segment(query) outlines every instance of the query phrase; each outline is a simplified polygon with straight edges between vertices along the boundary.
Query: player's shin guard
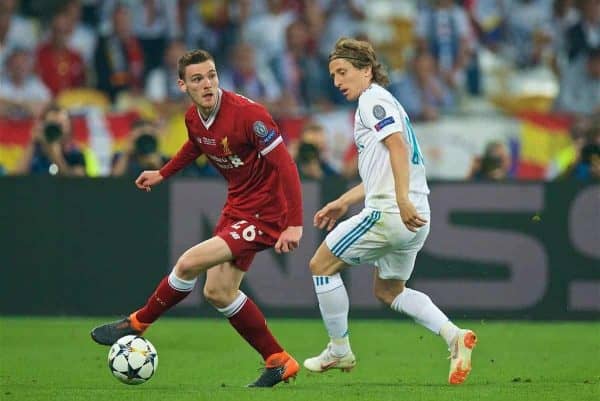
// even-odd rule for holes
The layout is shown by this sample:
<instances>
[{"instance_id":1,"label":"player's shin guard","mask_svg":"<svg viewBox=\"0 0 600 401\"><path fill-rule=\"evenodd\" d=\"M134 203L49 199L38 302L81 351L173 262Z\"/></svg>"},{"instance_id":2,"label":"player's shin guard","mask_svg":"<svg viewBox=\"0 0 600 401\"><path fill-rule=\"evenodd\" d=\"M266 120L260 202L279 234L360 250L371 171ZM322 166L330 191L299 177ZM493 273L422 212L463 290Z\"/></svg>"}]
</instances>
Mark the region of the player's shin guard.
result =
<instances>
[{"instance_id":1,"label":"player's shin guard","mask_svg":"<svg viewBox=\"0 0 600 401\"><path fill-rule=\"evenodd\" d=\"M348 338L348 323L349 301L346 289L339 273L329 276L313 276L313 282L315 287L315 291L319 302L319 306L324 323L331 339L331 349L334 354L342 356L348 353L350 349Z\"/></svg>"},{"instance_id":2,"label":"player's shin guard","mask_svg":"<svg viewBox=\"0 0 600 401\"><path fill-rule=\"evenodd\" d=\"M218 308L229 320L231 324L242 337L258 352L259 352L265 361L272 355L283 352L283 348L278 343L267 326L265 318L261 311L251 299L246 296L243 292L239 291L237 298L228 306L224 308Z\"/></svg>"},{"instance_id":3,"label":"player's shin guard","mask_svg":"<svg viewBox=\"0 0 600 401\"><path fill-rule=\"evenodd\" d=\"M162 280L154 292L147 301L146 305L135 313L135 318L140 322L146 324L152 323L159 318L162 314L185 298L192 290L197 280L198 279L188 280L184 280L176 276L173 270L169 275Z\"/></svg>"}]
</instances>

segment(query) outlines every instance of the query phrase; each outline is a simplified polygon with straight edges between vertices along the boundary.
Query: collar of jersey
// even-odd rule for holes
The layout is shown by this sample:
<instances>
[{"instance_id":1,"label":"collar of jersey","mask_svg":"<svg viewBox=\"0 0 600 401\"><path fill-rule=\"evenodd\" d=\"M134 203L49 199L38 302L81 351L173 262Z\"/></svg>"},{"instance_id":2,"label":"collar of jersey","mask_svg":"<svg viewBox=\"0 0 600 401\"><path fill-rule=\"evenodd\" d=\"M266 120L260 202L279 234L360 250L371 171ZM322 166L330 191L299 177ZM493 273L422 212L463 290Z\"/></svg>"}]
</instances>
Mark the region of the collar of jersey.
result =
<instances>
[{"instance_id":1,"label":"collar of jersey","mask_svg":"<svg viewBox=\"0 0 600 401\"><path fill-rule=\"evenodd\" d=\"M222 91L219 87L218 92L218 97L217 102L215 107L207 119L205 121L197 107L196 108L197 113L200 119L200 120L207 130L208 130L213 123L220 108L222 96Z\"/></svg>"}]
</instances>

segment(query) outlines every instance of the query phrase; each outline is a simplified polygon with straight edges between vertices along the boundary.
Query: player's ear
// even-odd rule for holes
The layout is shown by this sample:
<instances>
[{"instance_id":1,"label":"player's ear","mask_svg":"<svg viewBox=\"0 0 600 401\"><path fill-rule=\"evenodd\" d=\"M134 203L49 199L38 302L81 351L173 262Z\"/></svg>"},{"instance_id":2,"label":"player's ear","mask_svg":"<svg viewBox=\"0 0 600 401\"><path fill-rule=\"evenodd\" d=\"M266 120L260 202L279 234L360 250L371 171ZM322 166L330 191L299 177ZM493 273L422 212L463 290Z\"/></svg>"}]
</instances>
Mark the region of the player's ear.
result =
<instances>
[{"instance_id":1,"label":"player's ear","mask_svg":"<svg viewBox=\"0 0 600 401\"><path fill-rule=\"evenodd\" d=\"M186 93L187 91L186 85L184 81L182 79L178 79L177 82L178 85L180 89L183 93Z\"/></svg>"}]
</instances>

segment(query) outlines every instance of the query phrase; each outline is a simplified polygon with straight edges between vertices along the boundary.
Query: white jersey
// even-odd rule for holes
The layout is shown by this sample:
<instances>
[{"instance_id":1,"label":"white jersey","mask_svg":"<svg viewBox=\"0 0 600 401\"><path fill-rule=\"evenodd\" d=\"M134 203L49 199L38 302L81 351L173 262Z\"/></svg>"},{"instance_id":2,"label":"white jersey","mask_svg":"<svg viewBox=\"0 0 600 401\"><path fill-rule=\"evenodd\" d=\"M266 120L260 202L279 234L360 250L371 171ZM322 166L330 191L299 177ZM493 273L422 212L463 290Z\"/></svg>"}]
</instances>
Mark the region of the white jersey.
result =
<instances>
[{"instance_id":1,"label":"white jersey","mask_svg":"<svg viewBox=\"0 0 600 401\"><path fill-rule=\"evenodd\" d=\"M426 179L425 167L418 143L407 114L398 101L386 89L374 83L359 96L358 107L355 115L354 138L359 153L358 158L358 165L359 173L365 188L365 207L385 212L400 213L396 200L394 180L388 149L381 141L393 133L400 132L408 145L409 187L409 198L425 198L429 191ZM419 210L419 205L415 205Z\"/></svg>"}]
</instances>

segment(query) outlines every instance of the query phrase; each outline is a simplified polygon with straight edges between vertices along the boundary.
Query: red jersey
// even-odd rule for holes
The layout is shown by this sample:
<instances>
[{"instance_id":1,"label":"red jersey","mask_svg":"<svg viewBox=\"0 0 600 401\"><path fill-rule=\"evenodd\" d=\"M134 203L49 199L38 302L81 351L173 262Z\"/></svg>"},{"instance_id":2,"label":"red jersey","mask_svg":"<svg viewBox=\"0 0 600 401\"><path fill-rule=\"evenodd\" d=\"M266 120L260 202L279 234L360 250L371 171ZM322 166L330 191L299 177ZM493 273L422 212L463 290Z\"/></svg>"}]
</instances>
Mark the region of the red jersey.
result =
<instances>
[{"instance_id":1,"label":"red jersey","mask_svg":"<svg viewBox=\"0 0 600 401\"><path fill-rule=\"evenodd\" d=\"M223 213L250 220L259 220L276 223L281 227L302 225L302 212L299 176L294 162L286 149L277 126L268 112L263 106L233 92L219 90L219 98L213 114L206 120L201 117L195 105L190 106L185 116L185 121L188 132L188 140L170 162L159 171L166 179L203 154L228 182L228 194Z\"/></svg>"},{"instance_id":2,"label":"red jersey","mask_svg":"<svg viewBox=\"0 0 600 401\"><path fill-rule=\"evenodd\" d=\"M50 43L45 43L40 46L37 51L37 60L36 60L38 72L42 80L51 91L53 95L57 95L61 90L80 87L85 85L85 65L81 56L74 51L67 48L63 49L54 48Z\"/></svg>"}]
</instances>

